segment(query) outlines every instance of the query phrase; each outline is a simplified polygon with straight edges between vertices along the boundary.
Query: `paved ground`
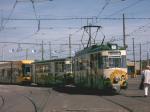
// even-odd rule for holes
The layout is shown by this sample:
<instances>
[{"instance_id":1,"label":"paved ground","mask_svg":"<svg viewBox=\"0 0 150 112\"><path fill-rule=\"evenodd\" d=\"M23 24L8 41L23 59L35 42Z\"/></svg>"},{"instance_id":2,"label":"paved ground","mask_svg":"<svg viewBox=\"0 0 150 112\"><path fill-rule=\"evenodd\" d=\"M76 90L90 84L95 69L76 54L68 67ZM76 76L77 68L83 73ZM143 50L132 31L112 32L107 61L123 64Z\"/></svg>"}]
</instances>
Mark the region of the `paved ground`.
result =
<instances>
[{"instance_id":1,"label":"paved ground","mask_svg":"<svg viewBox=\"0 0 150 112\"><path fill-rule=\"evenodd\" d=\"M143 90L139 90L138 88L140 80L139 76L138 78L132 78L134 79L129 78L129 88L126 90L120 91L122 92L118 95L99 91L80 89L75 87L69 86L68 86L64 88L61 87L57 88L51 88L33 87L29 87L14 85L0 85L0 112L150 112L150 97L145 98L143 95L144 94Z\"/></svg>"}]
</instances>

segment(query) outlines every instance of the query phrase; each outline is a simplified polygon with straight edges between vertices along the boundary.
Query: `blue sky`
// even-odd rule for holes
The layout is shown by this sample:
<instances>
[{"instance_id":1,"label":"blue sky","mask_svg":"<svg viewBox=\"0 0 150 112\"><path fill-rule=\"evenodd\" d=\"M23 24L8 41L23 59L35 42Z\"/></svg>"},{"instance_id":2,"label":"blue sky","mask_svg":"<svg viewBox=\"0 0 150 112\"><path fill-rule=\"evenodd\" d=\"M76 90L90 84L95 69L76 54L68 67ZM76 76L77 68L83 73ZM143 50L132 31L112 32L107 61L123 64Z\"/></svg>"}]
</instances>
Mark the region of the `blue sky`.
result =
<instances>
[{"instance_id":1,"label":"blue sky","mask_svg":"<svg viewBox=\"0 0 150 112\"><path fill-rule=\"evenodd\" d=\"M136 17L134 18L146 17L150 17L150 1L148 0L56 0L50 1L42 0L34 0L35 8L38 18L63 18L86 17L94 17L98 15L101 11L103 12L99 15L100 18L107 17L112 17L121 18L123 13L125 13L125 16L129 18ZM68 43L69 34L73 34L72 37L72 43L81 43L80 41L84 30L80 30L81 26L87 25L87 20L67 20L61 21L57 20L45 21L40 21L40 31L36 32L38 28L38 21L14 21L10 20L8 21L4 20L6 21L1 22L5 27L0 33L0 42L4 41L27 42L34 42L41 43L42 39L46 43L50 42L57 45L52 45L52 49L54 53L53 55L58 55L57 52L63 56L68 54L68 46L63 46L59 45L59 44L63 44ZM127 43L129 47L128 49L131 50L133 46L131 46L133 36L135 39L135 44L139 44L140 42L145 43L147 41L149 41L150 29L150 20L126 20L126 34L130 34L133 32L130 36L127 37ZM96 25L100 25L103 27L101 30L106 36L105 42L110 40L112 37L117 38L122 38L122 20L92 20L94 21L89 20L89 23L92 23ZM17 0L20 1L26 1L24 2L17 2L17 3L10 18L30 19L35 18L35 15L32 4L29 0ZM18 45L6 44L0 44L1 48L5 46L3 50L3 58L8 60L13 59L25 59L25 51L19 52L10 53L9 50L13 48L17 49ZM11 12L13 8L12 8L16 0L0 0L0 18L7 18ZM28 58L34 59L40 57L40 46L33 46L21 45L24 49L28 48L30 50L35 49L39 52L33 54L29 51L30 57ZM147 45L143 44L143 58L146 58ZM47 59L49 56L48 50L48 46L45 46L45 58ZM103 36L101 33L98 33L97 42L102 40ZM72 50L75 51L79 49L79 46L72 46ZM116 41L116 43L122 44L122 41ZM85 42L86 44L87 37L84 37ZM136 46L137 52L139 49L138 45ZM105 8L104 7L106 3L108 3ZM140 57L136 56L137 60ZM138 28L144 26L142 29ZM64 50L66 52L60 52ZM129 58L133 58L130 55ZM0 58L2 59L2 54ZM102 11L102 7L104 10ZM0 52L2 53L2 49ZM43 2L37 2L41 1ZM138 55L138 51L137 54Z\"/></svg>"}]
</instances>

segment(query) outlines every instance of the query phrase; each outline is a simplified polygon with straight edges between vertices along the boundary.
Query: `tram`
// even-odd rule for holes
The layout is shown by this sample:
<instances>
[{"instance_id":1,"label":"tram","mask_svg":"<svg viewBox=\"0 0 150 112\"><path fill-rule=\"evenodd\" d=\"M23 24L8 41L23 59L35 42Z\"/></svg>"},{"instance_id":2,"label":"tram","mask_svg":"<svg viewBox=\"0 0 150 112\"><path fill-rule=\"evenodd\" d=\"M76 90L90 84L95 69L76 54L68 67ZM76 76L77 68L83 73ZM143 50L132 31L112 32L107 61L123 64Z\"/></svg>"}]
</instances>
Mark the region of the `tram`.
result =
<instances>
[{"instance_id":1,"label":"tram","mask_svg":"<svg viewBox=\"0 0 150 112\"><path fill-rule=\"evenodd\" d=\"M33 60L22 60L20 61L6 61L0 62L0 83L15 84L30 84L32 81L32 76L31 69L32 69L31 62L32 64Z\"/></svg>"},{"instance_id":2,"label":"tram","mask_svg":"<svg viewBox=\"0 0 150 112\"><path fill-rule=\"evenodd\" d=\"M40 61L35 62L32 64L33 68L32 70L33 76L33 83L35 83L39 85L61 85L73 82L73 79L71 67L71 62L70 58L62 58L60 59L56 59Z\"/></svg>"},{"instance_id":3,"label":"tram","mask_svg":"<svg viewBox=\"0 0 150 112\"><path fill-rule=\"evenodd\" d=\"M118 44L114 44L106 43L108 44L98 45L93 45L82 50L76 53L74 59L74 72L75 84L79 86L84 87L100 89L106 89L108 88L117 91L115 92L119 92L122 88L123 89L127 88L128 83L127 82L128 77L127 73L126 60L126 52L125 48L122 47L122 48L117 45Z\"/></svg>"},{"instance_id":4,"label":"tram","mask_svg":"<svg viewBox=\"0 0 150 112\"><path fill-rule=\"evenodd\" d=\"M21 62L21 66L22 70L21 71L21 76L20 74L17 78L17 83L24 84L31 84L32 82L32 63L35 61L31 60L22 60Z\"/></svg>"}]
</instances>

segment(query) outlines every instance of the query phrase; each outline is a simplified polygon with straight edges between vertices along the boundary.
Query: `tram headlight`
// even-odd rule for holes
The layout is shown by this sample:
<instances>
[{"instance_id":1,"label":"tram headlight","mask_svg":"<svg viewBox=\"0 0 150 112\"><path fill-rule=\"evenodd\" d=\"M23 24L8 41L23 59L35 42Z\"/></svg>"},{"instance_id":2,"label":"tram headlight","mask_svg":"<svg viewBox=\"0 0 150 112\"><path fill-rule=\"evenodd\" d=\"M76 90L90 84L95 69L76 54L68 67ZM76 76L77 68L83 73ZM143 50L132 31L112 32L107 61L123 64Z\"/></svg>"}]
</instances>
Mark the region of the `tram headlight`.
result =
<instances>
[{"instance_id":1,"label":"tram headlight","mask_svg":"<svg viewBox=\"0 0 150 112\"><path fill-rule=\"evenodd\" d=\"M121 78L121 80L125 80L126 79L124 75L122 75Z\"/></svg>"},{"instance_id":2,"label":"tram headlight","mask_svg":"<svg viewBox=\"0 0 150 112\"><path fill-rule=\"evenodd\" d=\"M116 83L117 83L121 80L120 79L119 77L114 77L114 78L113 82Z\"/></svg>"}]
</instances>

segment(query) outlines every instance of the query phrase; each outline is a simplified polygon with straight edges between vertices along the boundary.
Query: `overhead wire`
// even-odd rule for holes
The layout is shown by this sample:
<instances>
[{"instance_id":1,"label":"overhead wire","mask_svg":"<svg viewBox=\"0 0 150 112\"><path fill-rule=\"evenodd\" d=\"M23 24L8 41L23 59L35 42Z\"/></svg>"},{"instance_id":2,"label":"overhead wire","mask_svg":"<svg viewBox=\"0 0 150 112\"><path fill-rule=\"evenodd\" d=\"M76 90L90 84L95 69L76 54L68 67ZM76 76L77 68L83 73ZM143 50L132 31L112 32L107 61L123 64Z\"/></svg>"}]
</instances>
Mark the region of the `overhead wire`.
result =
<instances>
[{"instance_id":1,"label":"overhead wire","mask_svg":"<svg viewBox=\"0 0 150 112\"><path fill-rule=\"evenodd\" d=\"M105 17L107 17L112 16L117 14L125 10L134 6L143 1L145 0L138 0L129 5L111 14ZM121 38L117 39L113 39L110 41L119 41L123 39ZM138 18L133 18L136 19L140 19ZM127 19L132 19L130 18L129 18ZM143 19L145 19L144 17Z\"/></svg>"},{"instance_id":2,"label":"overhead wire","mask_svg":"<svg viewBox=\"0 0 150 112\"><path fill-rule=\"evenodd\" d=\"M34 13L37 21L38 18L37 15L35 8L35 5L33 5ZM101 14L104 10L108 5L107 3L107 5L105 4L102 9L102 12L100 10L99 14L100 12L100 16ZM40 24L39 26L40 22L38 25L38 29L40 29ZM35 0L31 0L33 1ZM109 0L109 1L110 1L111 0ZM93 19L93 18L92 17L92 19ZM121 17L121 19L122 19L122 18ZM9 20L9 19L8 18L8 20ZM39 21L40 21L40 20L39 19Z\"/></svg>"},{"instance_id":3,"label":"overhead wire","mask_svg":"<svg viewBox=\"0 0 150 112\"><path fill-rule=\"evenodd\" d=\"M109 4L111 0L105 0L106 2L99 12L97 16L95 17L98 17L102 14L105 9Z\"/></svg>"},{"instance_id":4,"label":"overhead wire","mask_svg":"<svg viewBox=\"0 0 150 112\"><path fill-rule=\"evenodd\" d=\"M129 5L113 13L105 17L113 16L125 10L134 6L143 1L145 0L138 0Z\"/></svg>"},{"instance_id":5,"label":"overhead wire","mask_svg":"<svg viewBox=\"0 0 150 112\"><path fill-rule=\"evenodd\" d=\"M30 0L32 4L33 11L36 19L38 23L37 31L35 32L39 32L40 30L40 24L41 26L40 21L39 19L38 21L38 16L36 10L34 0Z\"/></svg>"},{"instance_id":6,"label":"overhead wire","mask_svg":"<svg viewBox=\"0 0 150 112\"><path fill-rule=\"evenodd\" d=\"M70 17L68 18L35 18L37 19L31 18L8 18L10 19L6 18L3 18L3 20L7 20L20 21L64 21L67 20L65 21L69 20L67 21L74 20L94 20L92 19L99 20L122 20L122 17L100 17L102 18L98 17ZM131 20L150 20L150 17L127 17L124 19Z\"/></svg>"},{"instance_id":7,"label":"overhead wire","mask_svg":"<svg viewBox=\"0 0 150 112\"><path fill-rule=\"evenodd\" d=\"M38 18L35 6L34 1L35 0L30 0L32 4L33 11L35 15L35 18L38 19Z\"/></svg>"},{"instance_id":8,"label":"overhead wire","mask_svg":"<svg viewBox=\"0 0 150 112\"><path fill-rule=\"evenodd\" d=\"M147 23L147 24L140 26L136 29L129 33L128 36L134 35L134 33L139 32L137 31L141 30L147 26L150 25L150 23ZM149 26L148 28L150 28Z\"/></svg>"},{"instance_id":9,"label":"overhead wire","mask_svg":"<svg viewBox=\"0 0 150 112\"><path fill-rule=\"evenodd\" d=\"M16 3L14 3L12 8L8 16L8 18L6 22L3 26L4 29L6 25L12 16L13 13L18 2L17 0L14 2Z\"/></svg>"},{"instance_id":10,"label":"overhead wire","mask_svg":"<svg viewBox=\"0 0 150 112\"><path fill-rule=\"evenodd\" d=\"M38 2L43 2L50 1L54 1L52 0L33 0L31 1ZM19 2L29 2L31 0L16 0Z\"/></svg>"}]
</instances>

